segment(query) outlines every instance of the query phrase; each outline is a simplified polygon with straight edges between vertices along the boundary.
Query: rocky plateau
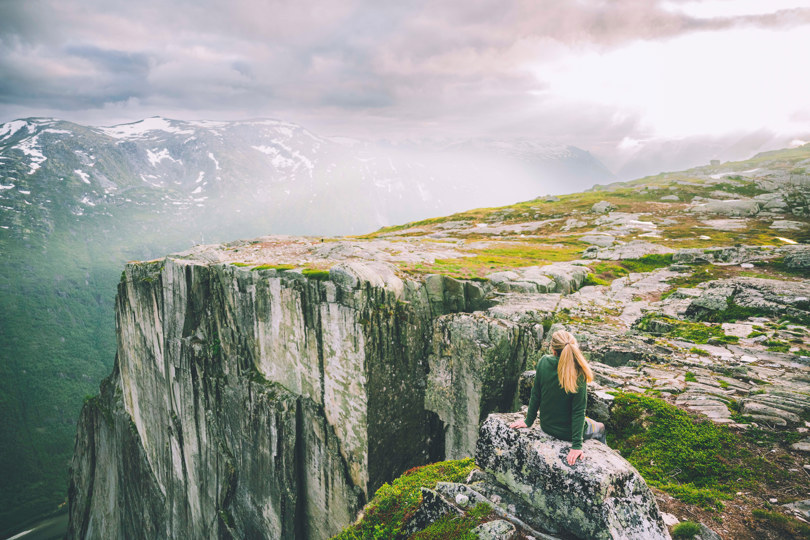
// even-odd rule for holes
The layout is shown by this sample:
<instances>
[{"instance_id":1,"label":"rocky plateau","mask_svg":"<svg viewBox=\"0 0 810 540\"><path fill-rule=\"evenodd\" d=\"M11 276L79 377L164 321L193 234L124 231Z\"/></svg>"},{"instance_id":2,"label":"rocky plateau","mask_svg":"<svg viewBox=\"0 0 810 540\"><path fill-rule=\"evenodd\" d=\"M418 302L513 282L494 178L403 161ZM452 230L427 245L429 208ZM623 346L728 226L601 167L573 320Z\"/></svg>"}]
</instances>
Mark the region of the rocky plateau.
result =
<instances>
[{"instance_id":1,"label":"rocky plateau","mask_svg":"<svg viewBox=\"0 0 810 540\"><path fill-rule=\"evenodd\" d=\"M446 482L423 488L420 506L400 535L416 535L446 514L464 516L473 502L491 505L493 515L474 530L479 538L667 538L673 522L704 516L645 483L638 471L615 451L589 440L587 463L574 470L561 464L565 449L535 429L518 432L504 427L530 390L534 364L554 329L563 328L575 333L597 376L589 397L589 415L609 421L615 393L635 393L658 398L736 433L769 433L774 451L791 453L792 492L760 504L800 521L808 519L810 441L810 174L809 146L740 162L663 175L559 197L543 197L508 207L476 210L344 238L270 236L218 245L203 245L154 261L129 263L121 277L116 304L118 343L116 366L99 395L85 405L79 427L70 490L70 537L221 537L326 538L341 532L380 488L413 467L442 460L475 457L478 469L465 483ZM756 527L733 512L760 496L740 493L717 522L705 523L723 538L783 538L771 523Z\"/></svg>"}]
</instances>

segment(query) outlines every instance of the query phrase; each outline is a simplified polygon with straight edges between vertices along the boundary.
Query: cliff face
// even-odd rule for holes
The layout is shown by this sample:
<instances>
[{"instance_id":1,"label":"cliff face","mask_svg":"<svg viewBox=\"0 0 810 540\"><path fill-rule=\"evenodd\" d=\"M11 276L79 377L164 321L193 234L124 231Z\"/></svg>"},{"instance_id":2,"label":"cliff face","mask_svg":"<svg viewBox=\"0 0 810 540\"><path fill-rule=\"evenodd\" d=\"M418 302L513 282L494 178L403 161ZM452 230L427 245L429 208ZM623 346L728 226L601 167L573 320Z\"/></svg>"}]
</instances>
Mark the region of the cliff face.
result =
<instances>
[{"instance_id":1,"label":"cliff face","mask_svg":"<svg viewBox=\"0 0 810 540\"><path fill-rule=\"evenodd\" d=\"M215 537L326 538L352 521L364 502L380 485L413 466L450 456L473 455L478 422L493 410L506 410L514 404L516 378L525 365L526 346L534 338L514 322L464 313L485 307L486 285L437 276L418 281L400 279L389 264L344 263L316 276L270 268L254 270L189 257L127 265L118 289L117 306L118 353L115 370L103 385L101 395L87 403L80 418L70 490L70 537Z\"/></svg>"}]
</instances>

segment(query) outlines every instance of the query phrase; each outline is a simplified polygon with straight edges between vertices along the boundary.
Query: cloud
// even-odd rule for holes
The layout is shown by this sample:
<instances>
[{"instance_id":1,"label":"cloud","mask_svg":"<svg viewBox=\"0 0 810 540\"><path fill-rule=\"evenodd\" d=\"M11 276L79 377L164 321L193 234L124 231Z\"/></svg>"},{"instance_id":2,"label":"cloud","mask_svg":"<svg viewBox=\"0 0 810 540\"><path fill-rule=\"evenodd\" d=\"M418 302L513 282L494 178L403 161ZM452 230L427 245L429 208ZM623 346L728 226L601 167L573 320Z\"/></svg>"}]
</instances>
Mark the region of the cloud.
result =
<instances>
[{"instance_id":1,"label":"cloud","mask_svg":"<svg viewBox=\"0 0 810 540\"><path fill-rule=\"evenodd\" d=\"M807 89L789 70L799 71L784 57L767 58L767 54L786 55L790 36L799 36L810 22L807 0L775 0L764 10L762 2L668 0L468 0L464 2L5 0L0 2L0 118L44 111L78 121L129 121L154 114L173 115L181 118L245 118L266 115L298 121L316 129L362 136L524 136L574 144L608 155L611 152L623 153L622 140L650 141L657 137L719 135L716 128L725 122L730 128L744 131L793 129L808 114L798 93ZM767 83L783 79L799 90L789 90ZM793 47L807 46L797 37ZM727 67L730 58L737 73Z\"/></svg>"}]
</instances>

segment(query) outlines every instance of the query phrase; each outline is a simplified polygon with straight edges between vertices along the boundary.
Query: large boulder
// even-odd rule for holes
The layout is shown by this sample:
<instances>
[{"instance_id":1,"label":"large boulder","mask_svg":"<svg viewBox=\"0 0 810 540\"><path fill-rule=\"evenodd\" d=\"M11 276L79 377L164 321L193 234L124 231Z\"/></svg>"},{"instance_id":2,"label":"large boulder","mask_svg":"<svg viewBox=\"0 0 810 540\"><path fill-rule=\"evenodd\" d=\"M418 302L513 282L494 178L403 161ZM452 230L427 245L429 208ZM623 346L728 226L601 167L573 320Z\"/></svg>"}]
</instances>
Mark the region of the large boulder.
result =
<instances>
[{"instance_id":1,"label":"large boulder","mask_svg":"<svg viewBox=\"0 0 810 540\"><path fill-rule=\"evenodd\" d=\"M476 452L476 463L513 493L517 494L532 510L533 520L541 520L547 529L579 538L596 539L638 539L650 540L670 538L653 494L638 472L625 460L606 446L594 440L584 441L585 459L570 467L565 460L571 444L543 433L538 427L516 430L508 428L509 423L521 418L521 413L491 414L481 427Z\"/></svg>"},{"instance_id":2,"label":"large boulder","mask_svg":"<svg viewBox=\"0 0 810 540\"><path fill-rule=\"evenodd\" d=\"M810 247L806 246L796 246L798 247L784 257L784 262L787 267L795 269L810 269Z\"/></svg>"},{"instance_id":3,"label":"large boulder","mask_svg":"<svg viewBox=\"0 0 810 540\"><path fill-rule=\"evenodd\" d=\"M761 207L760 202L749 199L737 199L735 200L714 200L694 206L689 209L690 212L701 214L713 214L731 216L738 216L742 217L755 215L760 211Z\"/></svg>"},{"instance_id":4,"label":"large boulder","mask_svg":"<svg viewBox=\"0 0 810 540\"><path fill-rule=\"evenodd\" d=\"M604 214L616 209L615 205L607 201L603 200L593 204L591 208L591 213Z\"/></svg>"}]
</instances>

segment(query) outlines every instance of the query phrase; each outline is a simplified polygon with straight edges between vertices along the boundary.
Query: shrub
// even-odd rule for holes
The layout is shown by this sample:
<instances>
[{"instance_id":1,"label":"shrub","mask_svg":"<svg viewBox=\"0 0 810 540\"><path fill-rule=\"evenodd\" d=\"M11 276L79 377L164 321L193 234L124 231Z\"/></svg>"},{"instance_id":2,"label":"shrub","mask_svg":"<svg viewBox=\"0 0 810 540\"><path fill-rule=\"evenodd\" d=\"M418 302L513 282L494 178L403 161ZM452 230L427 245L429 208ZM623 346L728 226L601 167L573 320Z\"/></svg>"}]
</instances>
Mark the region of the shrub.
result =
<instances>
[{"instance_id":1,"label":"shrub","mask_svg":"<svg viewBox=\"0 0 810 540\"><path fill-rule=\"evenodd\" d=\"M701 528L699 524L689 521L685 521L675 525L672 531L672 537L675 539L692 539L701 532Z\"/></svg>"}]
</instances>

